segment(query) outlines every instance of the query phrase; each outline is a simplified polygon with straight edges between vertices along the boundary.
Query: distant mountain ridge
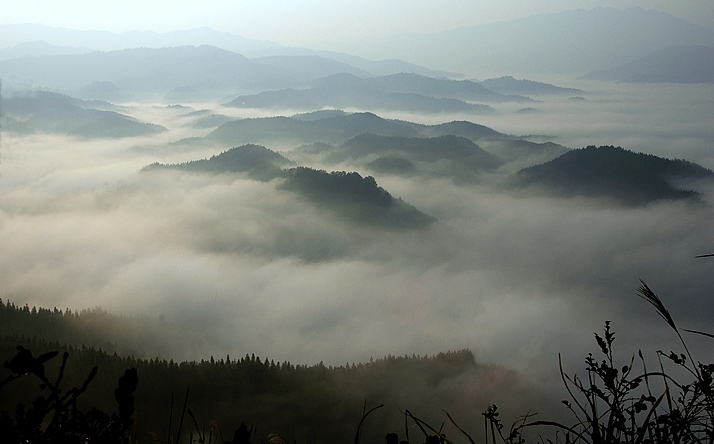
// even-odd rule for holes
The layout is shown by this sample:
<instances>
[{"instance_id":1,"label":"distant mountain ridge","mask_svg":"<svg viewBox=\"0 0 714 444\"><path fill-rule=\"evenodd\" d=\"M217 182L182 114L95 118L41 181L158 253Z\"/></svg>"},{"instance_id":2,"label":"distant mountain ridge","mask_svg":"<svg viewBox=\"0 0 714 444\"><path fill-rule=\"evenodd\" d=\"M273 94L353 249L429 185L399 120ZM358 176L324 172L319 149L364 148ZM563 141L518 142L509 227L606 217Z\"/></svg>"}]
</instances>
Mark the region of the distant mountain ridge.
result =
<instances>
[{"instance_id":1,"label":"distant mountain ridge","mask_svg":"<svg viewBox=\"0 0 714 444\"><path fill-rule=\"evenodd\" d=\"M604 67L615 66L664 48L677 45L714 45L714 29L692 23L658 11L635 8L623 10L599 7L591 10L573 10L560 13L539 15L487 25L481 25L428 34L411 34L392 38L358 42L344 47L344 51L376 58L398 57L409 62L458 72L477 73L510 73L524 75L535 73L566 73L581 74Z\"/></svg>"},{"instance_id":2,"label":"distant mountain ridge","mask_svg":"<svg viewBox=\"0 0 714 444\"><path fill-rule=\"evenodd\" d=\"M612 198L626 205L643 205L659 200L691 199L698 196L698 192L678 188L671 181L685 179L714 179L714 172L696 164L682 160L671 160L648 154L636 153L615 146L589 147L573 150L549 162L524 169L518 172L516 179L519 186L540 186L559 195Z\"/></svg>"},{"instance_id":3,"label":"distant mountain ridge","mask_svg":"<svg viewBox=\"0 0 714 444\"><path fill-rule=\"evenodd\" d=\"M317 156L321 161L336 165L343 161L349 156L350 145L365 144L369 145L360 148L361 152L369 154L358 159L364 164L374 162L368 167L374 171L398 173L410 171L448 176L448 165L453 166L452 176L467 179L475 173L495 168L505 162L518 162L522 165L531 165L553 159L569 149L553 143L535 143L502 133L485 126L466 121L455 121L434 125L425 125L399 120L384 119L372 113L347 113L336 110L322 110L316 112L288 117L271 117L234 120L220 126L206 136L206 140L232 146L244 144L261 144L289 149L296 148L297 153L304 156ZM457 146L475 156L460 159L450 156ZM436 168L419 155L428 152L429 160L439 159L447 163ZM385 159L377 160L380 150ZM478 146L484 144L484 151ZM422 167L417 164L423 162Z\"/></svg>"},{"instance_id":4,"label":"distant mountain ridge","mask_svg":"<svg viewBox=\"0 0 714 444\"><path fill-rule=\"evenodd\" d=\"M164 94L176 88L189 87L211 90L229 87L258 88L289 84L296 82L287 71L256 64L240 54L210 46L186 46L159 49L139 48L107 52L14 59L0 62L0 75L17 83L30 82L33 88L48 88L69 91L76 91L95 82L111 82L121 90L137 95Z\"/></svg>"},{"instance_id":5,"label":"distant mountain ridge","mask_svg":"<svg viewBox=\"0 0 714 444\"><path fill-rule=\"evenodd\" d=\"M490 90L504 94L518 94L527 96L540 94L544 95L577 94L583 94L582 90L574 88L565 88L556 86L551 84L523 79L516 79L511 76L502 76L504 77L487 79L478 83Z\"/></svg>"},{"instance_id":6,"label":"distant mountain ridge","mask_svg":"<svg viewBox=\"0 0 714 444\"><path fill-rule=\"evenodd\" d=\"M428 176L449 177L461 182L472 182L483 172L492 171L504 164L503 159L482 149L468 138L452 135L444 135L433 137L388 137L366 133L349 140L339 147L328 150L328 157L338 161L349 159L363 162L366 168L378 172L401 175L423 174Z\"/></svg>"},{"instance_id":7,"label":"distant mountain ridge","mask_svg":"<svg viewBox=\"0 0 714 444\"><path fill-rule=\"evenodd\" d=\"M130 48L159 48L192 45L207 45L219 47L227 50L248 53L255 51L273 50L283 46L272 42L247 39L241 36L229 33L217 31L206 27L177 31L162 32L144 31L132 31L120 33L116 33L105 31L67 29L36 24L11 24L9 25L0 25L0 41L3 45L12 46L30 41L43 40L53 45L83 47L89 46L96 51L112 51Z\"/></svg>"},{"instance_id":8,"label":"distant mountain ridge","mask_svg":"<svg viewBox=\"0 0 714 444\"><path fill-rule=\"evenodd\" d=\"M608 69L593 71L582 77L586 79L607 80L626 82L659 82L682 83L714 83L714 46L703 46L679 46L667 48L618 66Z\"/></svg>"},{"instance_id":9,"label":"distant mountain ridge","mask_svg":"<svg viewBox=\"0 0 714 444\"><path fill-rule=\"evenodd\" d=\"M32 24L22 25L0 25L0 61L24 56L63 55L100 51L104 52L138 48L156 49L181 46L212 46L243 55L256 60L277 57L309 58L319 57L348 65L355 69L375 75L384 75L407 72L428 76L453 77L455 73L430 69L392 57L385 60L371 60L349 54L332 51L316 51L305 48L294 48L267 41L247 39L239 35L218 31L208 28L200 28L160 33L148 31L137 31L121 33L115 33L103 31L83 31Z\"/></svg>"},{"instance_id":10,"label":"distant mountain ridge","mask_svg":"<svg viewBox=\"0 0 714 444\"><path fill-rule=\"evenodd\" d=\"M397 110L428 113L457 112L486 113L494 111L490 106L471 102L528 102L533 100L520 96L509 96L491 91L475 82L464 80L435 79L414 74L404 73L386 76L360 78L348 73L339 73L315 80L309 89L289 89L274 91L264 91L258 94L238 96L224 106L252 108L314 110L326 107L333 108L356 108L368 110Z\"/></svg>"}]
</instances>

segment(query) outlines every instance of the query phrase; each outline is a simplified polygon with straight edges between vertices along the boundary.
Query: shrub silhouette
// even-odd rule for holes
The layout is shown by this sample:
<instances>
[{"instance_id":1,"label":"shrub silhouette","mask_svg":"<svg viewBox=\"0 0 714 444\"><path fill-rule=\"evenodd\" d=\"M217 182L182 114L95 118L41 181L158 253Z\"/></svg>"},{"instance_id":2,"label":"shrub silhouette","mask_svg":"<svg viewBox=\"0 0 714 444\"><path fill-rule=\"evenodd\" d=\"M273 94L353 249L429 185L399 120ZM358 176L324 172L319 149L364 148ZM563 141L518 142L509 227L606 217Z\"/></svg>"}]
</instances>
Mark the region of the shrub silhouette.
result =
<instances>
[{"instance_id":1,"label":"shrub silhouette","mask_svg":"<svg viewBox=\"0 0 714 444\"><path fill-rule=\"evenodd\" d=\"M554 439L547 441L558 443L714 443L714 364L705 364L695 361L671 315L660 299L643 281L637 293L653 306L678 337L685 353L658 351L658 370L648 370L641 351L624 366L616 364L613 354L614 335L609 322L605 323L603 335L594 334L602 356L599 361L591 353L585 358L586 378L566 375L560 364L560 373L570 399L562 402L575 418L575 423L570 426L551 421L530 421L528 416L522 418L505 435L495 404L483 413L487 425L486 442L522 443L524 430L531 427L544 426L555 430ZM665 371L664 361L692 376L693 381L687 384L678 381ZM694 333L714 337L707 333L685 330Z\"/></svg>"},{"instance_id":2,"label":"shrub silhouette","mask_svg":"<svg viewBox=\"0 0 714 444\"><path fill-rule=\"evenodd\" d=\"M30 350L18 345L17 353L11 360L4 363L4 367L10 370L10 375L0 383L0 391L6 385L25 377L33 377L39 380L42 394L34 399L30 407L26 407L22 402L17 405L14 419L6 412L0 413L0 435L4 442L23 442L35 444L53 443L82 444L90 442L97 442L109 444L121 444L131 442L128 432L132 424L132 418L134 411L134 398L132 394L136 389L138 381L136 368L128 369L120 379L115 395L119 408L119 414L109 415L95 408L85 412L80 411L77 406L78 399L86 390L98 373L98 366L94 366L80 387L74 387L66 391L61 386L70 353L64 352L56 381L50 380L45 371L45 364L57 356L57 350L34 357Z\"/></svg>"}]
</instances>

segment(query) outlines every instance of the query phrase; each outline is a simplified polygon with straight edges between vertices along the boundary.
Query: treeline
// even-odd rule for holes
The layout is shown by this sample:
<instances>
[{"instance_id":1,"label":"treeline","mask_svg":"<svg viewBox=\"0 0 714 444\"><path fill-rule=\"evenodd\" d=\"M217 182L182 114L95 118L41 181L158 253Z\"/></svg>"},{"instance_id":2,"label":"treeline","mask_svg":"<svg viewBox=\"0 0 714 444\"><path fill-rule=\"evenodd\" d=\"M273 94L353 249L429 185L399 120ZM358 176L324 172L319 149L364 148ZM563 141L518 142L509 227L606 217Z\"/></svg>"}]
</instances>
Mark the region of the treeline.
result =
<instances>
[{"instance_id":1,"label":"treeline","mask_svg":"<svg viewBox=\"0 0 714 444\"><path fill-rule=\"evenodd\" d=\"M389 356L366 363L327 366L322 363L314 365L300 365L249 355L238 358L211 357L198 361L177 362L170 359L146 359L112 353L77 342L77 332L71 332L71 325L86 313L20 306L0 301L0 323L3 333L0 339L0 360L7 363L17 352L17 345L31 350L36 357L51 351L69 352L63 383L66 388L80 387L94 366L98 366L98 373L78 403L80 409L96 408L109 413L117 411L113 393L119 379L128 368L136 368L138 376L133 433L142 442L150 442L155 435L163 443L169 435L175 437L184 402L195 416L196 424L185 419L182 436L206 428L222 434L227 441L242 422L253 427L255 438L265 439L269 433L278 433L289 441L309 439L313 442L349 442L353 439L365 405L385 404L384 413L373 414L363 432L365 442L382 442L386 432L404 430L404 417L400 412L408 408L429 417L443 418L442 408L453 406L461 388L453 381L477 378L496 369L476 365L473 354L468 349L429 356ZM0 408L5 412L14 412L19 403L30 404L41 392L38 382L27 377L0 388ZM53 379L58 375L61 359L45 363L48 378ZM53 329L61 340L42 339L43 326Z\"/></svg>"}]
</instances>

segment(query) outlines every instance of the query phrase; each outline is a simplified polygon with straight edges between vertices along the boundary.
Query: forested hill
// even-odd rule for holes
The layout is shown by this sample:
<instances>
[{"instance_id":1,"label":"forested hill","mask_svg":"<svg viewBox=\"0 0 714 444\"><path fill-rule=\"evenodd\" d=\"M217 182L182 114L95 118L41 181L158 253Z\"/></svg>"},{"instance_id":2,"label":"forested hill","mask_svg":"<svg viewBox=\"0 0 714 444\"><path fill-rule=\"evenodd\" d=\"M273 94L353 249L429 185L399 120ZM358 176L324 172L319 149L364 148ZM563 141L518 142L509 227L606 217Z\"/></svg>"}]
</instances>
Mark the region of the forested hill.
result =
<instances>
[{"instance_id":1,"label":"forested hill","mask_svg":"<svg viewBox=\"0 0 714 444\"><path fill-rule=\"evenodd\" d=\"M242 146L232 148L208 159L194 160L179 164L166 164L154 163L144 168L145 171L160 169L175 169L196 172L219 173L247 173L250 177L261 180L268 180L281 175L280 167L293 164L293 162L278 153L260 145L247 144Z\"/></svg>"},{"instance_id":2,"label":"forested hill","mask_svg":"<svg viewBox=\"0 0 714 444\"><path fill-rule=\"evenodd\" d=\"M359 173L353 172L336 171L329 173L323 170L317 170L305 167L298 167L286 171L286 179L282 187L297 193L319 206L325 206L345 217L347 221L386 228L399 229L412 229L426 227L437 219L426 214L399 198L395 198L387 191L378 185L372 176L362 177Z\"/></svg>"},{"instance_id":3,"label":"forested hill","mask_svg":"<svg viewBox=\"0 0 714 444\"><path fill-rule=\"evenodd\" d=\"M501 368L477 365L469 350L441 353L429 357L407 356L390 356L364 363L332 367L321 363L314 365L295 365L249 354L239 359L208 356L202 361L183 362L161 359L139 359L112 354L83 345L76 332L81 330L83 313L22 307L0 301L0 361L7 362L16 355L16 346L23 346L37 356L53 350L70 352L62 385L66 389L81 385L93 366L98 365L98 374L80 399L79 408L85 410L95 407L110 413L116 410L113 394L117 381L127 368L136 368L139 382L136 393L136 435L140 442L149 441L149 433L156 433L162 443L169 434L169 423L174 422L170 434L176 437L177 425L185 398L200 427L205 423L214 435L221 429L225 441L242 422L254 427L255 442L265 441L269 433L279 433L290 441L310 439L314 443L349 442L353 439L366 402L369 407L384 403L385 409L370 416L369 427L364 429L364 442L383 442L385 433L403 430L404 415L399 412L407 408L431 418L443 416L442 408L451 406L453 415L465 415L454 406L457 399L464 401L460 387L464 381L483 379L491 381L475 399L469 399L468 408L476 415L502 392L514 393L522 388L516 376ZM18 402L29 403L39 394L38 381L30 376L1 387L0 410L13 414ZM62 358L57 357L44 364L48 377L55 380ZM188 432L196 437L200 430L186 417L180 442L188 442ZM83 339L89 343L96 339L86 332ZM0 380L7 378L9 370L2 368Z\"/></svg>"},{"instance_id":4,"label":"forested hill","mask_svg":"<svg viewBox=\"0 0 714 444\"><path fill-rule=\"evenodd\" d=\"M330 173L306 167L283 169L279 167L293 163L282 155L259 145L248 144L231 149L209 159L203 159L177 164L164 164L154 163L142 169L147 172L164 169L174 169L191 172L212 173L246 173L252 179L267 181L273 179L282 179L281 189L297 193L312 204L328 209L351 223L391 229L414 229L426 227L436 220L399 198L394 197L377 183L372 176L363 177L357 172L334 171Z\"/></svg>"},{"instance_id":5,"label":"forested hill","mask_svg":"<svg viewBox=\"0 0 714 444\"><path fill-rule=\"evenodd\" d=\"M698 192L679 188L673 182L681 180L714 179L714 172L694 163L678 159L672 160L648 154L638 153L612 146L589 147L570 151L551 161L521 170L517 175L517 181L520 186L540 186L558 194L612 198L627 205L642 205L658 200L670 200L698 197Z\"/></svg>"}]
</instances>

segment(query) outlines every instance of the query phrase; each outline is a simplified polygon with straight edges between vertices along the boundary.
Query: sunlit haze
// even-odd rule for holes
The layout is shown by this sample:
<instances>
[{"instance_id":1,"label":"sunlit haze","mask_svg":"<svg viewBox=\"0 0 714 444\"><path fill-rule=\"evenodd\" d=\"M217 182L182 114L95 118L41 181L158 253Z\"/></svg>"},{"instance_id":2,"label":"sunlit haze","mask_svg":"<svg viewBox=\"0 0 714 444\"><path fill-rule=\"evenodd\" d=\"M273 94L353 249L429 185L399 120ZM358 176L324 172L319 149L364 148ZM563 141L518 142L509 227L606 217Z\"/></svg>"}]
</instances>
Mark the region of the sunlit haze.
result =
<instances>
[{"instance_id":1,"label":"sunlit haze","mask_svg":"<svg viewBox=\"0 0 714 444\"><path fill-rule=\"evenodd\" d=\"M252 0L195 2L191 1L145 1L101 2L74 0L60 2L30 0L22 2L9 2L3 6L0 24L19 23L37 23L51 26L87 30L105 30L115 32L146 30L160 32L207 27L253 39L268 40L287 45L335 49L335 43L366 38L381 38L403 33L424 33L522 18L531 15L601 7L657 9L683 19L707 26L714 25L714 10L709 0L685 0L674 2L663 0L552 0L534 2L526 0L479 1L447 0L404 0L388 1L362 0L331 1L319 0Z\"/></svg>"}]
</instances>

